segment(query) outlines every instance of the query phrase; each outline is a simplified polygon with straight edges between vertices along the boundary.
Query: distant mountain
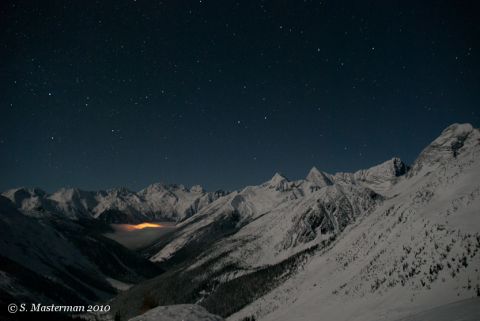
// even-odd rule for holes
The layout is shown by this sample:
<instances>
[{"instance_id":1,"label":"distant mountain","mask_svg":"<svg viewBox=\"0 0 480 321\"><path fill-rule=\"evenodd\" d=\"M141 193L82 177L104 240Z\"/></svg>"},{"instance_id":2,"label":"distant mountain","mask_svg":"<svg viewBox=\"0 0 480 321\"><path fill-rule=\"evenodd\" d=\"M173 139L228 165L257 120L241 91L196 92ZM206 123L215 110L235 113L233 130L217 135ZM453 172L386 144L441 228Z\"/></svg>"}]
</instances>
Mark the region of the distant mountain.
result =
<instances>
[{"instance_id":1,"label":"distant mountain","mask_svg":"<svg viewBox=\"0 0 480 321\"><path fill-rule=\"evenodd\" d=\"M37 188L32 189L24 188L19 188L6 191L2 195L12 201L19 210L26 215L34 217L64 217L75 219L93 217L108 223L135 223L147 221L163 220L180 221L193 215L200 209L218 198L225 195L224 191L206 192L199 186L194 186L189 189L181 185L155 183L137 193L124 188L119 188L98 192L84 191L73 188L63 188L50 195Z\"/></svg>"},{"instance_id":2,"label":"distant mountain","mask_svg":"<svg viewBox=\"0 0 480 321\"><path fill-rule=\"evenodd\" d=\"M149 300L157 305L198 303L211 312L232 320L316 320L319 314L329 320L389 320L432 307L480 295L480 254L480 131L469 125L455 124L449 127L422 152L411 168L396 157L374 167L352 173L327 174L313 167L304 180L291 181L277 173L268 181L258 186L250 186L217 199L180 223L170 236L146 250L144 254L168 269L168 273L142 283L119 295L112 304L118 316L125 320L137 314L148 293Z\"/></svg>"}]
</instances>

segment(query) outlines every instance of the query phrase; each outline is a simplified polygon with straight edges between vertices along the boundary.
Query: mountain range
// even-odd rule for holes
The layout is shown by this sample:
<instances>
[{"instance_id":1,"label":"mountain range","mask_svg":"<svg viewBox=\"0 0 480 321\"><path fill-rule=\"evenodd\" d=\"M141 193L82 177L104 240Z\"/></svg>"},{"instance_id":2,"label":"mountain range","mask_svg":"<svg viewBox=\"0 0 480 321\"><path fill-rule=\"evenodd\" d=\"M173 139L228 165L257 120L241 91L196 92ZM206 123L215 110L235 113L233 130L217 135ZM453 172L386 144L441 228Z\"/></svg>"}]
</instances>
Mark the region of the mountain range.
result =
<instances>
[{"instance_id":1,"label":"mountain range","mask_svg":"<svg viewBox=\"0 0 480 321\"><path fill-rule=\"evenodd\" d=\"M16 208L27 216L38 217L62 217L76 220L82 218L95 218L108 223L133 223L162 220L169 221L180 221L193 215L206 205L227 193L223 191L207 192L200 186L194 186L189 189L182 185L155 183L138 192L134 192L124 188L118 188L105 191L85 191L74 188L63 188L50 195L38 188L17 188L6 191L1 195L12 201Z\"/></svg>"},{"instance_id":2,"label":"mountain range","mask_svg":"<svg viewBox=\"0 0 480 321\"><path fill-rule=\"evenodd\" d=\"M318 320L319 315L328 320L395 320L460 301L480 297L480 131L469 124L452 124L423 150L410 167L397 157L373 167L355 172L330 174L313 167L304 180L290 180L278 173L262 184L231 192L207 192L198 186L187 188L181 185L154 184L137 193L122 189L94 192L66 188L49 195L39 189L20 188L4 192L0 198L2 257L4 261L0 267L4 281L0 285L4 297L12 298L22 294L12 290L11 282L17 282L30 298L41 294L25 280L27 273L15 274L9 265L25 268L35 266L68 291L79 292L68 280L82 273L95 280L83 285L98 294L94 297L82 293L81 300L96 301L113 298L111 315L117 320L127 320L159 306L198 304L209 312L233 321L272 320ZM102 236L109 223L132 223L171 220L177 223L174 230L138 253L132 253ZM114 273L115 261L102 262L103 255L93 255L98 246L109 252L111 247L130 255L126 261L137 260L130 274ZM126 290L110 291L112 280L133 285ZM82 244L88 233L100 245ZM480 315L479 309L472 309L473 320ZM59 276L58 269L67 276ZM150 316L160 314L152 310ZM30 233L33 229L43 234Z\"/></svg>"}]
</instances>

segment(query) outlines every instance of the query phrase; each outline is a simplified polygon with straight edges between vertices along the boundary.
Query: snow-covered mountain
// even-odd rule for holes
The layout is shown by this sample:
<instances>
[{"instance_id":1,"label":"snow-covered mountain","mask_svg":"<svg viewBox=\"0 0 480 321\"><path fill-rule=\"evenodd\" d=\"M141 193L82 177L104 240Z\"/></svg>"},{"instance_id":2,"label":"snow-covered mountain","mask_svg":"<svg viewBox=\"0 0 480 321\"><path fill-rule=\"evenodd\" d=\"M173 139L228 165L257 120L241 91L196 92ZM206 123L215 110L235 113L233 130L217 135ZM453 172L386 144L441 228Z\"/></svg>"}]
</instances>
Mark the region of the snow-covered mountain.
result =
<instances>
[{"instance_id":1,"label":"snow-covered mountain","mask_svg":"<svg viewBox=\"0 0 480 321\"><path fill-rule=\"evenodd\" d=\"M0 200L3 267L20 266L20 272L28 264L65 284L72 261L80 271L97 271L103 265L98 261L106 252L90 254L97 246L81 236L100 222L133 222L168 219L177 221L176 228L155 244L141 251L143 255L164 268L166 272L136 285L118 295L111 303L115 319L126 320L153 309L142 316L147 320L176 307L154 308L159 305L196 304L215 314L233 321L272 320L317 320L319 315L328 320L408 320L465 306L476 311L470 298L480 295L480 131L467 124L453 124L420 153L416 161L409 167L396 157L370 168L351 173L330 174L313 167L303 180L291 180L278 173L266 182L229 193L207 193L199 185L188 189L181 185L154 184L137 193L123 189L95 192L64 189L50 195L38 189L18 189L5 192ZM29 273L22 273L17 277L4 278L1 289L24 288L31 291L30 286L10 284L11 280L23 280ZM102 270L100 289L104 289L104 280L119 279ZM23 231L39 231L38 237L46 242L36 242L35 234ZM74 253L62 258L63 251ZM462 299L466 304L451 304ZM45 257L53 258L47 265ZM89 227L83 225L86 217Z\"/></svg>"},{"instance_id":2,"label":"snow-covered mountain","mask_svg":"<svg viewBox=\"0 0 480 321\"><path fill-rule=\"evenodd\" d=\"M194 216L177 225L177 230L171 237L172 241L150 258L154 261L163 261L169 259L180 249L189 247L192 241L198 247L198 242L204 238L211 240L216 237L216 232L222 237L222 243L218 253L210 249L208 258L221 255L227 250L232 259L246 263L251 267L275 263L279 260L309 246L316 238L327 239L332 235L340 232L357 217L373 209L382 200L381 196L365 186L336 184L320 187L317 181L291 181L277 173L268 181L258 186L250 186L222 198L208 206ZM224 238L226 233L235 235Z\"/></svg>"},{"instance_id":3,"label":"snow-covered mountain","mask_svg":"<svg viewBox=\"0 0 480 321\"><path fill-rule=\"evenodd\" d=\"M377 192L385 192L395 184L399 179L399 177L405 174L409 168L398 158L394 158L390 160L366 170L360 170L354 173L338 173L334 175L333 180L338 183L351 184L359 184L364 185Z\"/></svg>"},{"instance_id":4,"label":"snow-covered mountain","mask_svg":"<svg viewBox=\"0 0 480 321\"><path fill-rule=\"evenodd\" d=\"M174 233L144 252L153 261L160 262L169 269L168 273L138 285L119 295L113 303L114 310L125 319L137 314L147 292L150 300L160 305L187 303L198 303L213 313L236 320L317 320L320 314L329 320L389 320L425 309L480 295L480 255L480 131L469 125L454 124L448 128L424 150L410 168L399 159L394 158L372 168L351 173L328 174L313 168L303 180L291 181L278 173L261 185L248 187L219 198L200 209L196 214L179 223Z\"/></svg>"},{"instance_id":5,"label":"snow-covered mountain","mask_svg":"<svg viewBox=\"0 0 480 321\"><path fill-rule=\"evenodd\" d=\"M89 217L94 217L109 223L131 223L158 220L166 220L179 221L191 216L203 207L227 193L222 191L212 192L205 192L201 186L194 186L189 189L181 185L155 183L137 193L124 188L119 188L98 192L84 191L73 188L63 188L52 194L48 194L40 189L19 188L6 191L2 195L12 201L20 211L26 215L36 217L58 216L73 219Z\"/></svg>"},{"instance_id":6,"label":"snow-covered mountain","mask_svg":"<svg viewBox=\"0 0 480 321\"><path fill-rule=\"evenodd\" d=\"M454 124L443 131L441 135L423 150L410 171L383 193L384 199L381 205L350 227L348 233L342 233L328 250L308 257L301 270L276 288L230 317L229 320L240 320L246 316L254 315L258 320L315 320L319 314L329 320L392 320L414 314L424 315L422 311L480 295L480 131L469 125ZM480 307L477 303L473 313L478 317ZM457 317L451 314L449 320Z\"/></svg>"},{"instance_id":7,"label":"snow-covered mountain","mask_svg":"<svg viewBox=\"0 0 480 321\"><path fill-rule=\"evenodd\" d=\"M110 298L115 295L119 284L131 284L159 274L162 270L150 262L101 235L104 228L100 222L91 219L87 221L50 218L34 218L21 214L10 200L0 195L0 306L14 302L36 302L46 304L84 304ZM2 308L1 316L7 310Z\"/></svg>"}]
</instances>

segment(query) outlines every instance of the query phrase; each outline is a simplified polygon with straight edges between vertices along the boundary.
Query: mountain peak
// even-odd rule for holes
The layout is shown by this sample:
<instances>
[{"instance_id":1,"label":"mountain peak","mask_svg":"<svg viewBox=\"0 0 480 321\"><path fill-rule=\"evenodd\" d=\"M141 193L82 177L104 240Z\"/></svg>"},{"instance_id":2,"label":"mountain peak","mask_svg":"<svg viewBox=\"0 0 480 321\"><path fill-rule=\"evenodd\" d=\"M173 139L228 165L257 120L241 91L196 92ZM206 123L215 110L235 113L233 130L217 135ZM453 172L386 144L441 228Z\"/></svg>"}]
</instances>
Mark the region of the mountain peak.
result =
<instances>
[{"instance_id":1,"label":"mountain peak","mask_svg":"<svg viewBox=\"0 0 480 321\"><path fill-rule=\"evenodd\" d=\"M320 187L328 186L333 184L332 180L328 177L326 173L319 171L314 165L309 172L306 178L306 180Z\"/></svg>"},{"instance_id":2,"label":"mountain peak","mask_svg":"<svg viewBox=\"0 0 480 321\"><path fill-rule=\"evenodd\" d=\"M384 166L387 172L387 174L389 174L392 176L396 177L404 175L407 171L408 170L408 166L398 157L393 157L393 158L379 165L380 166Z\"/></svg>"},{"instance_id":3,"label":"mountain peak","mask_svg":"<svg viewBox=\"0 0 480 321\"><path fill-rule=\"evenodd\" d=\"M33 197L37 197L41 198L47 195L47 193L41 189L34 187L36 188L18 187L20 188L16 188L5 191L2 195L10 199L13 203L21 202L23 199Z\"/></svg>"},{"instance_id":4,"label":"mountain peak","mask_svg":"<svg viewBox=\"0 0 480 321\"><path fill-rule=\"evenodd\" d=\"M473 126L469 123L453 123L453 124L448 126L442 133L443 135L443 132L452 131L459 131L457 130L464 131L471 131L473 130Z\"/></svg>"},{"instance_id":5,"label":"mountain peak","mask_svg":"<svg viewBox=\"0 0 480 321\"><path fill-rule=\"evenodd\" d=\"M67 187L63 187L61 188L53 193L53 194L66 195L73 195L78 194L76 195L83 193L84 191L78 188Z\"/></svg>"},{"instance_id":6,"label":"mountain peak","mask_svg":"<svg viewBox=\"0 0 480 321\"><path fill-rule=\"evenodd\" d=\"M205 192L204 188L200 185L195 185L190 188L190 192L199 193L203 193Z\"/></svg>"},{"instance_id":7,"label":"mountain peak","mask_svg":"<svg viewBox=\"0 0 480 321\"><path fill-rule=\"evenodd\" d=\"M322 173L314 166L310 169L309 174L306 176L308 177L308 175L315 175L320 174Z\"/></svg>"},{"instance_id":8,"label":"mountain peak","mask_svg":"<svg viewBox=\"0 0 480 321\"><path fill-rule=\"evenodd\" d=\"M286 180L287 182L288 180L288 179L280 173L278 172L276 172L273 177L268 181L271 183L278 183Z\"/></svg>"},{"instance_id":9,"label":"mountain peak","mask_svg":"<svg viewBox=\"0 0 480 321\"><path fill-rule=\"evenodd\" d=\"M147 187L140 191L140 193L146 193L157 192L162 191L166 189L166 185L163 183L159 182L148 185Z\"/></svg>"},{"instance_id":10,"label":"mountain peak","mask_svg":"<svg viewBox=\"0 0 480 321\"><path fill-rule=\"evenodd\" d=\"M439 137L436 138L431 144L435 144L444 145L449 143L454 144L458 139L463 139L471 133L474 129L472 125L468 123L461 124L455 123L443 130Z\"/></svg>"},{"instance_id":11,"label":"mountain peak","mask_svg":"<svg viewBox=\"0 0 480 321\"><path fill-rule=\"evenodd\" d=\"M360 170L354 173L354 176L363 180L370 180L375 177L375 179L390 179L404 175L407 171L408 167L399 157L394 157L380 164L374 166L368 169Z\"/></svg>"},{"instance_id":12,"label":"mountain peak","mask_svg":"<svg viewBox=\"0 0 480 321\"><path fill-rule=\"evenodd\" d=\"M480 131L474 128L471 124L467 123L462 124L454 123L443 130L441 134L423 150L415 162L410 175L417 173L424 167L435 167L447 160L456 158L464 152L470 150L475 146L478 146L478 139L480 139Z\"/></svg>"},{"instance_id":13,"label":"mountain peak","mask_svg":"<svg viewBox=\"0 0 480 321\"><path fill-rule=\"evenodd\" d=\"M130 191L128 188L124 187L115 187L117 188L108 189L107 192L109 194L119 196L123 196L132 194L135 192Z\"/></svg>"},{"instance_id":14,"label":"mountain peak","mask_svg":"<svg viewBox=\"0 0 480 321\"><path fill-rule=\"evenodd\" d=\"M288 190L288 188L289 182L287 178L281 174L277 172L271 179L263 184L263 186L265 186L269 188L272 188L279 191L284 191Z\"/></svg>"}]
</instances>

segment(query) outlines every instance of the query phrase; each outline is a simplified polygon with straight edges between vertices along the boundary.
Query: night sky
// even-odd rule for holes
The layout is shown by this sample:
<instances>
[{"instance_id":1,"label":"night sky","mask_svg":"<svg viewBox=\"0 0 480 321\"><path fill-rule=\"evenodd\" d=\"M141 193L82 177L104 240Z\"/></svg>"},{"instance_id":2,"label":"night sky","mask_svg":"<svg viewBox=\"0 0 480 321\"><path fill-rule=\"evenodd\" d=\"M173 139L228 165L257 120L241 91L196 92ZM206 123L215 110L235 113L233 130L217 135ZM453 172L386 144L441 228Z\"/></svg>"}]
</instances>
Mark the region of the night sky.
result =
<instances>
[{"instance_id":1,"label":"night sky","mask_svg":"<svg viewBox=\"0 0 480 321\"><path fill-rule=\"evenodd\" d=\"M173 1L0 1L0 190L21 186L38 186L50 192L64 186L93 190L122 186L136 190L158 181L190 185L199 183L209 190L232 189L263 182L278 171L293 179L303 178L313 165L326 172L351 171L372 166L397 155L410 164L422 149L447 126L455 122L468 122L480 127L480 25L475 1L231 1L227 0Z\"/></svg>"}]
</instances>

